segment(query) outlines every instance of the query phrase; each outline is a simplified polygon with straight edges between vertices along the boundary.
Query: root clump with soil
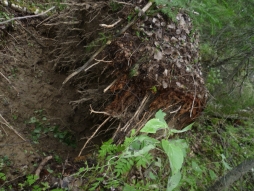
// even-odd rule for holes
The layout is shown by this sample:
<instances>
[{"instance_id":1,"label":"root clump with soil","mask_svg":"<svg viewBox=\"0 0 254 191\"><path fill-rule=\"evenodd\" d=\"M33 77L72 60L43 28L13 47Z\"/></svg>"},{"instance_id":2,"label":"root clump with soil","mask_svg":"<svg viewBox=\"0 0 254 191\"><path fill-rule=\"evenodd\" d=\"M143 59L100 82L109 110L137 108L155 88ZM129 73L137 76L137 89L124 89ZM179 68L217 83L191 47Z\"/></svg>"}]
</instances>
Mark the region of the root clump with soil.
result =
<instances>
[{"instance_id":1,"label":"root clump with soil","mask_svg":"<svg viewBox=\"0 0 254 191\"><path fill-rule=\"evenodd\" d=\"M175 22L163 15L156 6L152 6L151 11L144 14L141 9L146 3L141 1L139 13L135 12L133 7L128 4L119 4L118 10L112 10L112 6L103 2L75 4L71 4L68 10L58 17L49 19L44 25L53 27L56 32L56 41L50 52L54 65L54 69L68 71L72 74L65 80L64 85L68 81L76 86L82 98L71 102L77 110L81 105L85 110L84 116L93 126L97 126L97 131L86 129L92 132L100 132L101 125L106 120L107 131L113 132L113 137L116 143L122 142L125 136L129 135L131 129L139 130L160 108L167 113L166 120L171 128L180 129L194 121L201 113L206 103L207 93L204 83L199 62L198 45L198 34L193 31L190 17L183 11L179 10ZM72 22L62 28L59 23L65 23L73 18ZM128 23L128 18L134 18Z\"/></svg>"},{"instance_id":2,"label":"root clump with soil","mask_svg":"<svg viewBox=\"0 0 254 191\"><path fill-rule=\"evenodd\" d=\"M9 80L0 83L1 97L1 102L4 107L0 114L13 124L22 135L32 132L38 131L36 124L43 125L43 131L59 124L60 129L44 136L40 136L40 140L48 143L39 146L42 152L55 157L55 152L64 156L69 153L80 156L89 143L96 142L95 137L101 135L113 138L115 143L121 144L134 128L137 134L147 122L160 108L167 114L165 118L170 128L181 129L195 120L201 113L206 103L207 93L199 64L198 43L198 35L192 28L190 17L181 9L173 20L161 13L159 8L150 2L140 1L134 5L130 2L106 2L102 1L88 2L73 2L65 3L66 9L59 13L55 11L46 17L16 21L17 29L10 25L12 31L2 28L2 37L11 36L1 46L2 50L1 55L2 61L1 70L3 77L7 76ZM61 132L68 128L78 141L76 149L71 149L57 143L52 137ZM29 159L29 173L33 172L32 163L42 161L30 145L31 140L26 140L23 148L29 148L29 152L33 153ZM46 162L57 171L63 170L46 158L42 162L36 173L42 179L47 172L43 169ZM27 154L20 151L20 147L14 148L16 143L11 140L18 135L11 135L3 145L10 144L13 149L13 153L24 156L22 160L26 159ZM71 174L74 168L72 170L66 169L61 173ZM32 119L37 122L32 123L26 122ZM7 147L3 152L9 155ZM164 135L156 135L159 140ZM39 122L39 118L43 119L45 123ZM19 165L14 167L20 169ZM6 84L10 85L5 89ZM40 115L35 115L39 111Z\"/></svg>"}]
</instances>

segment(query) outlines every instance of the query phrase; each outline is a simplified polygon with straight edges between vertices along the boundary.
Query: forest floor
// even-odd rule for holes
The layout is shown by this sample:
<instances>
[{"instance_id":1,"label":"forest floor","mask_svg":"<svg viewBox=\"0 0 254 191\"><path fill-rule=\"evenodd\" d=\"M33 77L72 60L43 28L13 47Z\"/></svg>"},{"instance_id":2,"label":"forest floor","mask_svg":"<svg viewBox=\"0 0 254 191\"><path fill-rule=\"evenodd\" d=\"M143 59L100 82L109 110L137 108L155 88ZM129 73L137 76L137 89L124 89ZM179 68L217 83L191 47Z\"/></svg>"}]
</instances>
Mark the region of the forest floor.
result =
<instances>
[{"instance_id":1,"label":"forest floor","mask_svg":"<svg viewBox=\"0 0 254 191\"><path fill-rule=\"evenodd\" d=\"M62 179L78 171L80 167L79 164L74 162L86 140L91 133L85 130L89 125L89 121L85 121L84 116L87 111L82 110L82 106L77 108L73 108L70 102L81 98L75 87L70 84L61 85L68 75L64 73L57 73L53 70L53 66L46 54L47 50L42 45L43 42L54 43L53 41L48 41L44 31L39 31L36 27L36 20L23 20L5 30L1 30L0 53L0 170L0 187L11 185L14 190L20 190L19 183L27 180L26 176L34 173L43 159L48 156L53 156L53 159L48 162L41 173L41 180L45 180L51 185L60 180L54 177ZM203 188L216 179L228 169L225 164L223 152L230 159L229 163L233 166L237 164L233 157L243 158L242 154L244 151L247 157L252 150L247 148L253 144L253 142L246 141L246 152L240 141L235 141L236 138L241 138L245 136L243 132L246 128L239 128L239 126L226 126L226 120L215 117L211 120L210 125L201 124L183 136L188 140L191 151L187 160L183 178L187 187L193 186L194 191L199 185ZM89 147L83 152L83 155L91 154L93 148ZM98 136L96 139L94 144L103 142ZM1 173L5 173L6 181L1 178ZM19 137L11 128L15 129L23 138ZM230 143L238 143L234 145Z\"/></svg>"}]
</instances>

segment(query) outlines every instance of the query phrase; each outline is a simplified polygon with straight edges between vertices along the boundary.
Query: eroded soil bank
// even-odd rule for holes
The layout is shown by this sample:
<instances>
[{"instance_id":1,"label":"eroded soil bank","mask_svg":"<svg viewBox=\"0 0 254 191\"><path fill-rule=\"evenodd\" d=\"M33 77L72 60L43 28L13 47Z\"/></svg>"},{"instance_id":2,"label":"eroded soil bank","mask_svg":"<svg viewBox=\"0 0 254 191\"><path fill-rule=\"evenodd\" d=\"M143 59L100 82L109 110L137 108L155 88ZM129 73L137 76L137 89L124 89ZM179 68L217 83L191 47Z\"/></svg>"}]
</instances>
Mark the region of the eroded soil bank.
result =
<instances>
[{"instance_id":1,"label":"eroded soil bank","mask_svg":"<svg viewBox=\"0 0 254 191\"><path fill-rule=\"evenodd\" d=\"M50 155L55 156L51 163L59 162L59 170L62 170L61 161L68 160L71 162L77 155L85 140L81 138L86 137L86 125L90 124L84 120L82 114L82 108L76 109L72 108L70 101L77 99L78 93L71 85L67 85L62 89L62 82L66 77L64 74L56 73L52 70L52 66L48 62L47 55L44 55L43 48L37 43L38 39L44 38L37 33L32 26L25 22L20 23L9 31L2 32L0 55L0 105L0 113L2 117L0 121L1 126L0 131L0 161L6 167L2 170L6 173L8 180L12 180L20 176L34 172L38 163L46 156ZM13 127L26 141L23 140L9 128Z\"/></svg>"}]
</instances>

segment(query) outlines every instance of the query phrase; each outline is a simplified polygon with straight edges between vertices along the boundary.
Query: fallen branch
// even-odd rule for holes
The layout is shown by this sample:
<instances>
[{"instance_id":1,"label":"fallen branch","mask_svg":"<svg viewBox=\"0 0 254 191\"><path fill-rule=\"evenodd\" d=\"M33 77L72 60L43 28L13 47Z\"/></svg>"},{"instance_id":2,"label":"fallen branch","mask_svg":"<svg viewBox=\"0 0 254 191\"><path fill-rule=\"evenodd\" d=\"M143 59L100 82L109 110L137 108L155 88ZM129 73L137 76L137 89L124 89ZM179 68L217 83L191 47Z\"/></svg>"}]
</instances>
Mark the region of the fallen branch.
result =
<instances>
[{"instance_id":1,"label":"fallen branch","mask_svg":"<svg viewBox=\"0 0 254 191\"><path fill-rule=\"evenodd\" d=\"M14 131L15 134L19 136L22 140L26 141L26 139L25 139L11 126L4 118L0 113L0 119L3 121L1 123L6 126L13 131Z\"/></svg>"},{"instance_id":2,"label":"fallen branch","mask_svg":"<svg viewBox=\"0 0 254 191\"><path fill-rule=\"evenodd\" d=\"M96 130L92 135L86 142L80 152L78 156L78 157L81 156L81 155L83 151L86 147L86 146L95 135L99 130L111 117L109 116Z\"/></svg>"},{"instance_id":3,"label":"fallen branch","mask_svg":"<svg viewBox=\"0 0 254 191\"><path fill-rule=\"evenodd\" d=\"M102 45L100 49L95 52L86 63L71 74L64 80L63 85L68 82L71 78L78 74L82 71L86 69L86 68L95 58L100 52L102 52L107 45L111 44L111 40L108 40L106 44ZM118 36L122 34L131 26L135 23L138 17L136 17L132 20L133 21L128 24L119 32ZM153 2L148 2L142 10L143 14L144 13L151 7L152 3Z\"/></svg>"},{"instance_id":4,"label":"fallen branch","mask_svg":"<svg viewBox=\"0 0 254 191\"><path fill-rule=\"evenodd\" d=\"M32 15L20 17L15 17L11 19L1 22L0 23L1 24L5 24L15 20L20 20L30 18L38 17L43 15L47 13L55 8L55 6L52 7L44 12L41 13L36 15Z\"/></svg>"},{"instance_id":5,"label":"fallen branch","mask_svg":"<svg viewBox=\"0 0 254 191\"><path fill-rule=\"evenodd\" d=\"M48 157L44 158L40 164L35 172L35 176L37 176L39 178L40 173L42 169L49 160L52 159L52 156L46 156Z\"/></svg>"},{"instance_id":6,"label":"fallen branch","mask_svg":"<svg viewBox=\"0 0 254 191\"><path fill-rule=\"evenodd\" d=\"M225 190L241 177L248 172L250 172L254 167L254 158L252 158L244 161L240 164L231 170L225 175L215 182L212 186L207 189L207 191L218 191Z\"/></svg>"}]
</instances>

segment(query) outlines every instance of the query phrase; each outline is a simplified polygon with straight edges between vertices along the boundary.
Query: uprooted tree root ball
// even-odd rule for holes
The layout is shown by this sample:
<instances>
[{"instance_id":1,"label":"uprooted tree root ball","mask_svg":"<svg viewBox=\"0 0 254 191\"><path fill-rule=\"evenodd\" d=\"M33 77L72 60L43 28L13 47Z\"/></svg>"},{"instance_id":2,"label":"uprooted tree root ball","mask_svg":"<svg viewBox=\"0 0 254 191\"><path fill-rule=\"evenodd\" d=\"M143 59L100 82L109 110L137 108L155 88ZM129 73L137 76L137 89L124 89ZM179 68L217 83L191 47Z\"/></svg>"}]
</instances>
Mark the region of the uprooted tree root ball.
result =
<instances>
[{"instance_id":1,"label":"uprooted tree root ball","mask_svg":"<svg viewBox=\"0 0 254 191\"><path fill-rule=\"evenodd\" d=\"M167 114L166 119L171 128L181 129L189 124L199 116L206 103L207 93L199 64L198 43L198 36L192 29L191 20L185 12L181 11L177 14L175 22L161 13L157 7L152 6L145 15L142 11L136 13L133 6L128 3L120 4L116 11L110 5L103 2L88 2L80 4L71 4L65 13L49 20L43 25L52 27L56 30L55 45L48 50L50 54L56 70L66 70L70 72L77 71L81 67L82 71L77 72L72 76L71 83L75 84L81 95L81 99L72 102L73 106L78 109L81 103L86 109L84 117L92 121L97 127L97 131L93 130L92 137L99 132L100 124L105 124L109 129L114 131L113 137L116 143L121 143L133 128L138 132L145 123L154 115L157 110L161 109ZM145 2L141 1L140 7L145 5ZM102 26L94 25L100 21ZM128 25L128 17L132 19ZM106 13L109 17L103 17Z\"/></svg>"}]
</instances>

